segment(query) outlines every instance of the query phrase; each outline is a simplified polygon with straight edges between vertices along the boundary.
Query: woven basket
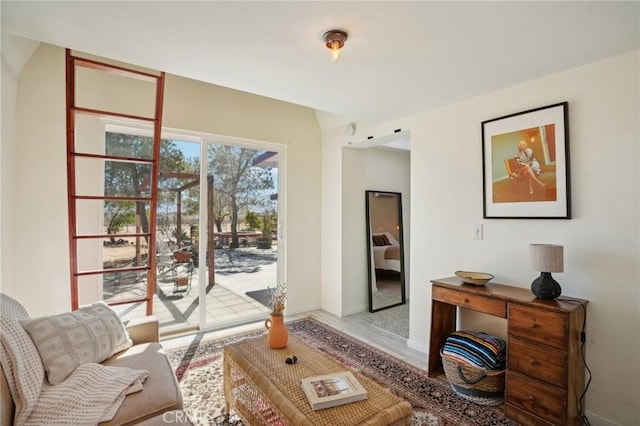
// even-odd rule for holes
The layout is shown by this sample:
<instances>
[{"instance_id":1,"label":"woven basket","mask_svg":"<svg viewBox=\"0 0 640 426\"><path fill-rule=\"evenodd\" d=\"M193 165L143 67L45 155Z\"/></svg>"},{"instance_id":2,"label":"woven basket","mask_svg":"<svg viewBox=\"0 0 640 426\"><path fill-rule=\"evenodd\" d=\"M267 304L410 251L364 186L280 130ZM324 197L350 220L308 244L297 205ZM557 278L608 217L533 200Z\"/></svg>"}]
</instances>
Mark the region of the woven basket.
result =
<instances>
[{"instance_id":1,"label":"woven basket","mask_svg":"<svg viewBox=\"0 0 640 426\"><path fill-rule=\"evenodd\" d=\"M455 358L445 354L441 350L440 352L446 377L454 391L460 396L481 405L501 405L504 401L505 370L488 370L464 363L460 362Z\"/></svg>"}]
</instances>

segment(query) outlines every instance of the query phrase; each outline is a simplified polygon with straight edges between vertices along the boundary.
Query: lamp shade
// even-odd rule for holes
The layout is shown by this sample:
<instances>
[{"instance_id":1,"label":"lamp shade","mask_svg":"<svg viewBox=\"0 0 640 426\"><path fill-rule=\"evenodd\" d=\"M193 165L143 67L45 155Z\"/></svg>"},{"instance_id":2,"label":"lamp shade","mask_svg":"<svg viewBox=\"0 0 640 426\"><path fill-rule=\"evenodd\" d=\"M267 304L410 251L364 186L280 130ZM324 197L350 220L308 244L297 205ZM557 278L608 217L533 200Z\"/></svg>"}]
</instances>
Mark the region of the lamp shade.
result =
<instances>
[{"instance_id":1,"label":"lamp shade","mask_svg":"<svg viewBox=\"0 0 640 426\"><path fill-rule=\"evenodd\" d=\"M530 244L530 256L532 269L536 271L545 272L563 272L563 246L559 245L545 244Z\"/></svg>"}]
</instances>

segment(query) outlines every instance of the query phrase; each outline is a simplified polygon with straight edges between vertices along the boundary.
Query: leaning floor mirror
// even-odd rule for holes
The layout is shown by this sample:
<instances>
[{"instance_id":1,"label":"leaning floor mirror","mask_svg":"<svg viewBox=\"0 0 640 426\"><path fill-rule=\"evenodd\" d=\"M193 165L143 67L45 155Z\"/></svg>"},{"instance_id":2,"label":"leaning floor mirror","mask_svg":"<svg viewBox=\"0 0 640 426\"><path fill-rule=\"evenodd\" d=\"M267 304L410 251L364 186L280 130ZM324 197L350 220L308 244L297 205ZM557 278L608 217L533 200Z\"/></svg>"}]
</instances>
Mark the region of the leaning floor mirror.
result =
<instances>
[{"instance_id":1,"label":"leaning floor mirror","mask_svg":"<svg viewBox=\"0 0 640 426\"><path fill-rule=\"evenodd\" d=\"M367 240L369 291L369 311L374 312L400 305L406 303L402 213L402 202L401 193L365 190L366 206Z\"/></svg>"}]
</instances>

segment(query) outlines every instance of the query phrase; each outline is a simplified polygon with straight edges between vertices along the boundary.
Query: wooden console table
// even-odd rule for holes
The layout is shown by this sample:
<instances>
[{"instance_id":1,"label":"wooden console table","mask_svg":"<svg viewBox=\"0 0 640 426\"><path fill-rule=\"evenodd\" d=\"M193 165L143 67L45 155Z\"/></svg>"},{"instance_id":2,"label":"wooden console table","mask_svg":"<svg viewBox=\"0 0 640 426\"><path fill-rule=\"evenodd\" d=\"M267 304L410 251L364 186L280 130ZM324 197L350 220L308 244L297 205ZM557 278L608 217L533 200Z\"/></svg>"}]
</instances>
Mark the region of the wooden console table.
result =
<instances>
[{"instance_id":1,"label":"wooden console table","mask_svg":"<svg viewBox=\"0 0 640 426\"><path fill-rule=\"evenodd\" d=\"M585 366L580 354L580 347L584 338L581 334L586 313L586 300L561 296L556 300L542 300L535 297L529 289L492 283L482 286L466 284L456 277L432 280L432 309L428 373L432 378L444 373L439 352L444 345L447 337L456 329L457 307L462 307L507 319L507 357L505 393L505 410L508 417L527 425L581 425L579 399L584 387Z\"/></svg>"}]
</instances>

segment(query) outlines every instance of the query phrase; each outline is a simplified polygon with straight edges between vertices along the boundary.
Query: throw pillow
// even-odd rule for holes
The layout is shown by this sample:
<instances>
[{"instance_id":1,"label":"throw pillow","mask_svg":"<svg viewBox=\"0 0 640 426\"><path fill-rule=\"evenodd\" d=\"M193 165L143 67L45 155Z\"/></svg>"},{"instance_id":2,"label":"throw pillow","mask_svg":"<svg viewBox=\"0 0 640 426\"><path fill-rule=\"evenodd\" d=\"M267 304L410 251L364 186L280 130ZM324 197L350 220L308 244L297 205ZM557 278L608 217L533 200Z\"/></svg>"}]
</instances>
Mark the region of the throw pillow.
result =
<instances>
[{"instance_id":1,"label":"throw pillow","mask_svg":"<svg viewBox=\"0 0 640 426\"><path fill-rule=\"evenodd\" d=\"M48 381L52 385L56 385L62 382L80 365L91 362L100 363L114 354L132 346L132 342L123 324L115 312L109 306L102 302L98 302L91 305L82 307L75 311L46 317L22 321L21 323L35 344L42 360Z\"/></svg>"},{"instance_id":2,"label":"throw pillow","mask_svg":"<svg viewBox=\"0 0 640 426\"><path fill-rule=\"evenodd\" d=\"M391 245L391 244L387 236L383 234L379 235L376 235L372 236L374 246L380 246Z\"/></svg>"}]
</instances>

